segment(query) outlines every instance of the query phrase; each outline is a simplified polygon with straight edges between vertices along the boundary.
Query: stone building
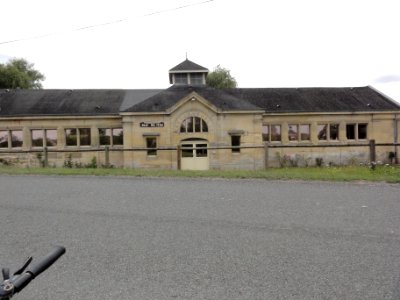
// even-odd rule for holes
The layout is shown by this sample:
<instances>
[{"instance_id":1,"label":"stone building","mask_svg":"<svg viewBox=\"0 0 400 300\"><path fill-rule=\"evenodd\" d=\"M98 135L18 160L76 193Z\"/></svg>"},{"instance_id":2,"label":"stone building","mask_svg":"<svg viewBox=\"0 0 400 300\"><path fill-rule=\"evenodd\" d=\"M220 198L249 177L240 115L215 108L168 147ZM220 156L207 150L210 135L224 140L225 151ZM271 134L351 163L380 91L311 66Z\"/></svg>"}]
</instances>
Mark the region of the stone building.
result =
<instances>
[{"instance_id":1,"label":"stone building","mask_svg":"<svg viewBox=\"0 0 400 300\"><path fill-rule=\"evenodd\" d=\"M131 168L190 169L260 169L289 163L293 165L312 165L319 162L334 164L367 163L371 160L393 163L397 158L397 147L399 139L400 105L371 87L327 88L251 88L215 89L207 86L205 81L208 70L190 61L186 60L169 71L170 87L164 90L0 90L0 162L27 165L39 165L45 155L49 166L62 166L68 159L83 165L95 157L99 164Z\"/></svg>"}]
</instances>

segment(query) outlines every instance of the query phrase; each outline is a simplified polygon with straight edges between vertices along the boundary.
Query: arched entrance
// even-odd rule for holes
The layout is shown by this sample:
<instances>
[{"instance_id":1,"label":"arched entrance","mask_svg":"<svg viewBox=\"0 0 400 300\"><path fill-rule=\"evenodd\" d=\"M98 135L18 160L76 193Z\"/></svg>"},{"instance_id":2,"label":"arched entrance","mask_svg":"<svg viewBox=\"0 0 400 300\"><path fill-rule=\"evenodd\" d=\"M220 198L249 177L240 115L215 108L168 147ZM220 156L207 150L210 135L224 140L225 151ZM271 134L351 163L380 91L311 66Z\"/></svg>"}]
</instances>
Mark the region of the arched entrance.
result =
<instances>
[{"instance_id":1,"label":"arched entrance","mask_svg":"<svg viewBox=\"0 0 400 300\"><path fill-rule=\"evenodd\" d=\"M209 156L207 146L208 148L208 141L204 139L187 139L180 142L181 149L181 170L209 170Z\"/></svg>"}]
</instances>

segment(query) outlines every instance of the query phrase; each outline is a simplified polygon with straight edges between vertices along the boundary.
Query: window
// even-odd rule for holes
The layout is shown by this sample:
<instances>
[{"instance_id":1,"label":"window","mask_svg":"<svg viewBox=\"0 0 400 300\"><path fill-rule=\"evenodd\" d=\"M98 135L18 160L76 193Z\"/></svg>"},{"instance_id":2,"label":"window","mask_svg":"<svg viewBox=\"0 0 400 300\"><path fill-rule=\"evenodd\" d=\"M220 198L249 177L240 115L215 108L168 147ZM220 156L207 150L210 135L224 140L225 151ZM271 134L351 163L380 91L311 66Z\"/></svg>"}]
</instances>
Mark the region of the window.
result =
<instances>
[{"instance_id":1,"label":"window","mask_svg":"<svg viewBox=\"0 0 400 300\"><path fill-rule=\"evenodd\" d=\"M346 135L348 140L363 140L367 139L367 125L369 124L363 124L365 123L361 124L346 124Z\"/></svg>"},{"instance_id":2,"label":"window","mask_svg":"<svg viewBox=\"0 0 400 300\"><path fill-rule=\"evenodd\" d=\"M156 156L157 154L157 141L156 137L147 137L146 140L147 155L150 156Z\"/></svg>"},{"instance_id":3,"label":"window","mask_svg":"<svg viewBox=\"0 0 400 300\"><path fill-rule=\"evenodd\" d=\"M43 147L44 145L44 134L43 130L31 130L31 137L32 147Z\"/></svg>"},{"instance_id":4,"label":"window","mask_svg":"<svg viewBox=\"0 0 400 300\"><path fill-rule=\"evenodd\" d=\"M23 143L23 135L22 130L12 130L10 131L11 135L11 147L14 148L18 148L22 147Z\"/></svg>"},{"instance_id":5,"label":"window","mask_svg":"<svg viewBox=\"0 0 400 300\"><path fill-rule=\"evenodd\" d=\"M310 125L308 124L303 124L301 125L300 126L300 140L303 141L310 141Z\"/></svg>"},{"instance_id":6,"label":"window","mask_svg":"<svg viewBox=\"0 0 400 300\"><path fill-rule=\"evenodd\" d=\"M203 77L202 73L190 73L190 84L195 85L199 85L203 84Z\"/></svg>"},{"instance_id":7,"label":"window","mask_svg":"<svg viewBox=\"0 0 400 300\"><path fill-rule=\"evenodd\" d=\"M192 149L194 145L192 144L183 144L181 145L182 153L182 157L193 157L193 149Z\"/></svg>"},{"instance_id":8,"label":"window","mask_svg":"<svg viewBox=\"0 0 400 300\"><path fill-rule=\"evenodd\" d=\"M308 124L299 124L301 125L295 124L289 124L288 129L288 137L289 141L309 141L310 139L310 125Z\"/></svg>"},{"instance_id":9,"label":"window","mask_svg":"<svg viewBox=\"0 0 400 300\"><path fill-rule=\"evenodd\" d=\"M180 128L180 132L183 133L202 132L208 132L208 127L206 122L202 119L198 117L189 117L182 122Z\"/></svg>"},{"instance_id":10,"label":"window","mask_svg":"<svg viewBox=\"0 0 400 300\"><path fill-rule=\"evenodd\" d=\"M231 138L232 153L240 153L240 144L241 136L239 135L232 135Z\"/></svg>"},{"instance_id":11,"label":"window","mask_svg":"<svg viewBox=\"0 0 400 300\"><path fill-rule=\"evenodd\" d=\"M298 125L296 125L290 124L288 127L288 137L289 141L297 141L298 139Z\"/></svg>"},{"instance_id":12,"label":"window","mask_svg":"<svg viewBox=\"0 0 400 300\"><path fill-rule=\"evenodd\" d=\"M122 128L99 128L99 142L101 146L114 146L123 145L123 132Z\"/></svg>"},{"instance_id":13,"label":"window","mask_svg":"<svg viewBox=\"0 0 400 300\"><path fill-rule=\"evenodd\" d=\"M112 131L112 137L113 146L119 145L123 145L123 129L121 128L114 128Z\"/></svg>"},{"instance_id":14,"label":"window","mask_svg":"<svg viewBox=\"0 0 400 300\"><path fill-rule=\"evenodd\" d=\"M57 145L57 130L55 129L33 129L35 130L31 130L31 139L32 147L52 147Z\"/></svg>"},{"instance_id":15,"label":"window","mask_svg":"<svg viewBox=\"0 0 400 300\"><path fill-rule=\"evenodd\" d=\"M262 135L263 141L269 142L272 141L281 141L281 126L279 125L263 125L262 131Z\"/></svg>"},{"instance_id":16,"label":"window","mask_svg":"<svg viewBox=\"0 0 400 300\"><path fill-rule=\"evenodd\" d=\"M178 74L174 74L175 82L175 84L188 84L188 80L187 75L186 73L176 73Z\"/></svg>"},{"instance_id":17,"label":"window","mask_svg":"<svg viewBox=\"0 0 400 300\"><path fill-rule=\"evenodd\" d=\"M281 141L281 125L271 125L271 141Z\"/></svg>"},{"instance_id":18,"label":"window","mask_svg":"<svg viewBox=\"0 0 400 300\"><path fill-rule=\"evenodd\" d=\"M325 125L317 125L318 140L327 140L327 138L328 134L327 136L328 125L324 124Z\"/></svg>"},{"instance_id":19,"label":"window","mask_svg":"<svg viewBox=\"0 0 400 300\"><path fill-rule=\"evenodd\" d=\"M10 145L13 148L21 148L23 145L23 131L21 130L1 130L0 133L0 148L9 148ZM11 142L11 145L9 144L9 138Z\"/></svg>"},{"instance_id":20,"label":"window","mask_svg":"<svg viewBox=\"0 0 400 300\"><path fill-rule=\"evenodd\" d=\"M339 138L339 124L329 124L329 136L330 140L338 140Z\"/></svg>"},{"instance_id":21,"label":"window","mask_svg":"<svg viewBox=\"0 0 400 300\"><path fill-rule=\"evenodd\" d=\"M79 128L79 134L80 146L90 146L91 142L91 135L90 128Z\"/></svg>"},{"instance_id":22,"label":"window","mask_svg":"<svg viewBox=\"0 0 400 300\"><path fill-rule=\"evenodd\" d=\"M323 141L328 141L326 140L332 141L339 140L339 124L335 123L330 123L332 124L318 124L317 127L317 134L318 140Z\"/></svg>"},{"instance_id":23,"label":"window","mask_svg":"<svg viewBox=\"0 0 400 300\"><path fill-rule=\"evenodd\" d=\"M196 147L196 157L207 157L207 144L197 144Z\"/></svg>"},{"instance_id":24,"label":"window","mask_svg":"<svg viewBox=\"0 0 400 300\"><path fill-rule=\"evenodd\" d=\"M5 130L1 130L0 133L0 148L8 148L8 131Z\"/></svg>"},{"instance_id":25,"label":"window","mask_svg":"<svg viewBox=\"0 0 400 300\"><path fill-rule=\"evenodd\" d=\"M46 146L48 147L52 147L57 146L57 130L55 129L46 129L45 132L45 136Z\"/></svg>"},{"instance_id":26,"label":"window","mask_svg":"<svg viewBox=\"0 0 400 300\"><path fill-rule=\"evenodd\" d=\"M358 124L358 139L367 139L367 124Z\"/></svg>"},{"instance_id":27,"label":"window","mask_svg":"<svg viewBox=\"0 0 400 300\"><path fill-rule=\"evenodd\" d=\"M73 128L67 128L69 129L65 129L66 145L69 146L90 146L91 144L91 137L90 128L77 128L79 129Z\"/></svg>"}]
</instances>

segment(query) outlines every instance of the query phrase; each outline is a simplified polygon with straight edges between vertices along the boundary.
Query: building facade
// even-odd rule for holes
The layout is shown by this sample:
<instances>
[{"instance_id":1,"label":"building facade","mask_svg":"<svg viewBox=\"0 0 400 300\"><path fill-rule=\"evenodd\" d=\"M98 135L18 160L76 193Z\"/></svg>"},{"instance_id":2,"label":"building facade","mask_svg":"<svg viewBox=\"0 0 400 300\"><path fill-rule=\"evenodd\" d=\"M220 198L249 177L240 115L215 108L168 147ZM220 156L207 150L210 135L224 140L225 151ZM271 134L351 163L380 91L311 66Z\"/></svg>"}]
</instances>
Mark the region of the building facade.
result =
<instances>
[{"instance_id":1,"label":"building facade","mask_svg":"<svg viewBox=\"0 0 400 300\"><path fill-rule=\"evenodd\" d=\"M162 90L0 90L0 163L34 166L43 163L44 155L49 166L61 166L71 161L77 164L88 164L94 157L99 164L130 168L189 169L203 170L212 169L257 169L286 165L312 165L322 163L341 165L357 163L367 163L372 160L388 163L397 161L400 115L400 105L371 87L337 88L257 88L215 89L207 86L205 81L208 70L190 61L186 60L169 71L170 88Z\"/></svg>"}]
</instances>

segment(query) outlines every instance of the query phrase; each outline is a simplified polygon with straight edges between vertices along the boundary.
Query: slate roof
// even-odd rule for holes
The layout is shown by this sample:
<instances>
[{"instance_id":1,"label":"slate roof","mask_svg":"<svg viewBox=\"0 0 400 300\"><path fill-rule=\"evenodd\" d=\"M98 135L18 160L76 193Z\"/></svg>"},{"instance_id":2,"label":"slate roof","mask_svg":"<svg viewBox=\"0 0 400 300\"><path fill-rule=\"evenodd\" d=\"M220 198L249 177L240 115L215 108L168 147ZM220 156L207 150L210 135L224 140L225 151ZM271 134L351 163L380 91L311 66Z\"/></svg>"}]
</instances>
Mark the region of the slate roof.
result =
<instances>
[{"instance_id":1,"label":"slate roof","mask_svg":"<svg viewBox=\"0 0 400 300\"><path fill-rule=\"evenodd\" d=\"M62 116L93 115L118 115L120 111L144 100L149 97L160 92L162 90L48 90L44 89L40 90L3 90L0 90L0 117L13 116L33 116L56 115Z\"/></svg>"},{"instance_id":2,"label":"slate roof","mask_svg":"<svg viewBox=\"0 0 400 300\"><path fill-rule=\"evenodd\" d=\"M350 112L383 111L400 110L400 105L367 85L366 87L328 88L246 88L226 89L225 91L236 97L246 101L261 108L268 113L289 113L312 112Z\"/></svg>"},{"instance_id":3,"label":"slate roof","mask_svg":"<svg viewBox=\"0 0 400 300\"><path fill-rule=\"evenodd\" d=\"M213 88L205 86L174 85L169 88L149 98L142 102L137 104L126 110L123 112L163 112L174 105L190 93L195 92L201 96L222 111L262 110L259 107L244 100L223 90Z\"/></svg>"},{"instance_id":4,"label":"slate roof","mask_svg":"<svg viewBox=\"0 0 400 300\"><path fill-rule=\"evenodd\" d=\"M169 70L170 73L176 73L188 71L206 72L210 71L208 69L201 66L187 59L186 60Z\"/></svg>"},{"instance_id":5,"label":"slate roof","mask_svg":"<svg viewBox=\"0 0 400 300\"><path fill-rule=\"evenodd\" d=\"M205 86L173 86L164 90L44 90L0 90L0 117L21 116L89 116L114 115L118 116L120 112L164 112L192 92L196 92L216 107L221 111L264 111L268 113L296 113L319 112L347 112L400 111L400 105L391 100L374 89L370 87L340 88L247 88L225 89L220 90Z\"/></svg>"}]
</instances>

